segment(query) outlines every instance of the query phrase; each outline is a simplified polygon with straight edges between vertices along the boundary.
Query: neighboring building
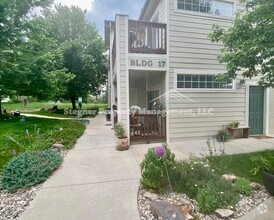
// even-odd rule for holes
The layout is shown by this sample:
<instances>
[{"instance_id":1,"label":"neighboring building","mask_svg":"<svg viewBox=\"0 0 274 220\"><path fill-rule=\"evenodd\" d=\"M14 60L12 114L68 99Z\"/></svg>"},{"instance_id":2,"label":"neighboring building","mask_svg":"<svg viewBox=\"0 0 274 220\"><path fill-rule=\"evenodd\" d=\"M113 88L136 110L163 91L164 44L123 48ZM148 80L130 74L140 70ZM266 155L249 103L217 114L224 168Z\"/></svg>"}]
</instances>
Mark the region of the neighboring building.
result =
<instances>
[{"instance_id":1,"label":"neighboring building","mask_svg":"<svg viewBox=\"0 0 274 220\"><path fill-rule=\"evenodd\" d=\"M250 126L250 134L267 135L274 135L274 90L258 87L256 79L243 79L241 75L230 83L215 81L215 75L225 71L225 67L217 61L217 56L223 46L219 43L213 43L207 38L214 23L226 28L232 27L234 12L241 7L237 0L147 0L141 12L139 20L131 20L125 15L116 15L115 21L105 21L105 43L110 52L109 87L111 95L111 105L117 105L118 122L122 122L125 126L131 142L143 140L152 141L164 141L171 142L189 139L211 137L231 121L239 120L241 125ZM160 107L166 110L167 114L152 116L154 114L130 116L127 112L131 106L137 106L150 110L155 109L161 103ZM115 100L117 96L117 104Z\"/></svg>"}]
</instances>

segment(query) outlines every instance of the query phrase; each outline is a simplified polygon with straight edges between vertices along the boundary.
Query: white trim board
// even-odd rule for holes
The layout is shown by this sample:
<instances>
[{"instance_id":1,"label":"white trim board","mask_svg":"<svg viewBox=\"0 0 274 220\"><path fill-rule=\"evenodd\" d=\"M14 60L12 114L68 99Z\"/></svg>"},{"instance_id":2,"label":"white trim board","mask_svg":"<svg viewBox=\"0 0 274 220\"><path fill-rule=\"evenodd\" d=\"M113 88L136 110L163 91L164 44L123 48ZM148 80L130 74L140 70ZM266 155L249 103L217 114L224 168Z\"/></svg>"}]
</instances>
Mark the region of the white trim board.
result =
<instances>
[{"instance_id":1,"label":"white trim board","mask_svg":"<svg viewBox=\"0 0 274 220\"><path fill-rule=\"evenodd\" d=\"M129 70L128 59L129 61L128 52L129 50L128 45L128 41L129 37L128 34L129 32L128 27L129 29L128 20L128 16L126 16L125 26L126 36L125 42L126 46L125 45L126 53L126 105L129 111L130 106L129 105ZM130 145L130 124L129 117L127 117L127 130L128 142Z\"/></svg>"},{"instance_id":2,"label":"white trim board","mask_svg":"<svg viewBox=\"0 0 274 220\"><path fill-rule=\"evenodd\" d=\"M120 38L120 16L118 15L116 15L116 56L117 74L117 109L120 110L121 110L121 92L120 87L121 89L120 74L120 42L119 44ZM121 111L118 111L118 120L117 122L121 122L121 113L119 113Z\"/></svg>"}]
</instances>

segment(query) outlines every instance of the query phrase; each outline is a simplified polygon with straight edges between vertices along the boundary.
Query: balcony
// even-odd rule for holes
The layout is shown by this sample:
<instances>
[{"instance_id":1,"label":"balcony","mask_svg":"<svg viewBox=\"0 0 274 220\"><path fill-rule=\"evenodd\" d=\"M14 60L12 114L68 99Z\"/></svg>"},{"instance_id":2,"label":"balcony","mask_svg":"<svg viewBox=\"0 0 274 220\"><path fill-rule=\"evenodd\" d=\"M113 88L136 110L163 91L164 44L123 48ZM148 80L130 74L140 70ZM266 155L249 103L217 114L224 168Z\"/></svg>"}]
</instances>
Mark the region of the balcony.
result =
<instances>
[{"instance_id":1,"label":"balcony","mask_svg":"<svg viewBox=\"0 0 274 220\"><path fill-rule=\"evenodd\" d=\"M129 27L129 38L128 43L129 53L133 53L154 54L166 54L167 42L166 38L167 40L166 24L161 23L157 23L147 22L134 20L130 20L128 21Z\"/></svg>"}]
</instances>

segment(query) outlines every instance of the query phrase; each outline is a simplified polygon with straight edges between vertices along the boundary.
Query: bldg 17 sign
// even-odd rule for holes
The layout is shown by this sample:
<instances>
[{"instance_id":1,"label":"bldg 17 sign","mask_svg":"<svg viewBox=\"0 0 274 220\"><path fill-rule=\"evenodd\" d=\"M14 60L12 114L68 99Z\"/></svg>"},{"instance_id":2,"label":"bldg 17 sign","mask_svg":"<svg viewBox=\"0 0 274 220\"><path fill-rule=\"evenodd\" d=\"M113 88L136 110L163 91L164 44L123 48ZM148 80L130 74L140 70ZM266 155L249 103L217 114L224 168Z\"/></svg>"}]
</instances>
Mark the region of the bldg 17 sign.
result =
<instances>
[{"instance_id":1,"label":"bldg 17 sign","mask_svg":"<svg viewBox=\"0 0 274 220\"><path fill-rule=\"evenodd\" d=\"M139 69L156 70L165 70L167 67L167 63L166 59L162 59L142 58L129 58L129 69Z\"/></svg>"}]
</instances>

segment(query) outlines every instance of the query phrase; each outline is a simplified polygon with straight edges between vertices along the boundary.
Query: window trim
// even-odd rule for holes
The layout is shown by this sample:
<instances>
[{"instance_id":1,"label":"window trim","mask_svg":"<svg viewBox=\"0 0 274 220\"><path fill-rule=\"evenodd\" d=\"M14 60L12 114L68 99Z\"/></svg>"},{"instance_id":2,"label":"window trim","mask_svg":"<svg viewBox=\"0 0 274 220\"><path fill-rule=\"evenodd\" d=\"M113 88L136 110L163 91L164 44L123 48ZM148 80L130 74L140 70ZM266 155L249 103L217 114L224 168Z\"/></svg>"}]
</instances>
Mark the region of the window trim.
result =
<instances>
[{"instance_id":1,"label":"window trim","mask_svg":"<svg viewBox=\"0 0 274 220\"><path fill-rule=\"evenodd\" d=\"M200 75L216 75L221 72L217 72L216 70L212 71L200 69L175 69L174 72L174 88L176 91L191 92L220 92L224 93L223 92L227 93L236 92L236 80L233 79L232 82L232 89L212 89L204 88L206 89L200 88L178 88L177 85L177 75L180 74Z\"/></svg>"},{"instance_id":2,"label":"window trim","mask_svg":"<svg viewBox=\"0 0 274 220\"><path fill-rule=\"evenodd\" d=\"M231 0L219 0L217 1L231 3L233 4L232 9L233 7L233 13L232 17L224 16L213 14L199 12L193 11L188 10L178 9L177 4L178 6L178 0L175 0L174 8L174 12L177 13L182 14L186 14L194 16L204 17L209 18L213 18L222 20L226 20L230 21L234 19L235 15L235 13L237 10L237 6L236 2L235 2Z\"/></svg>"}]
</instances>

